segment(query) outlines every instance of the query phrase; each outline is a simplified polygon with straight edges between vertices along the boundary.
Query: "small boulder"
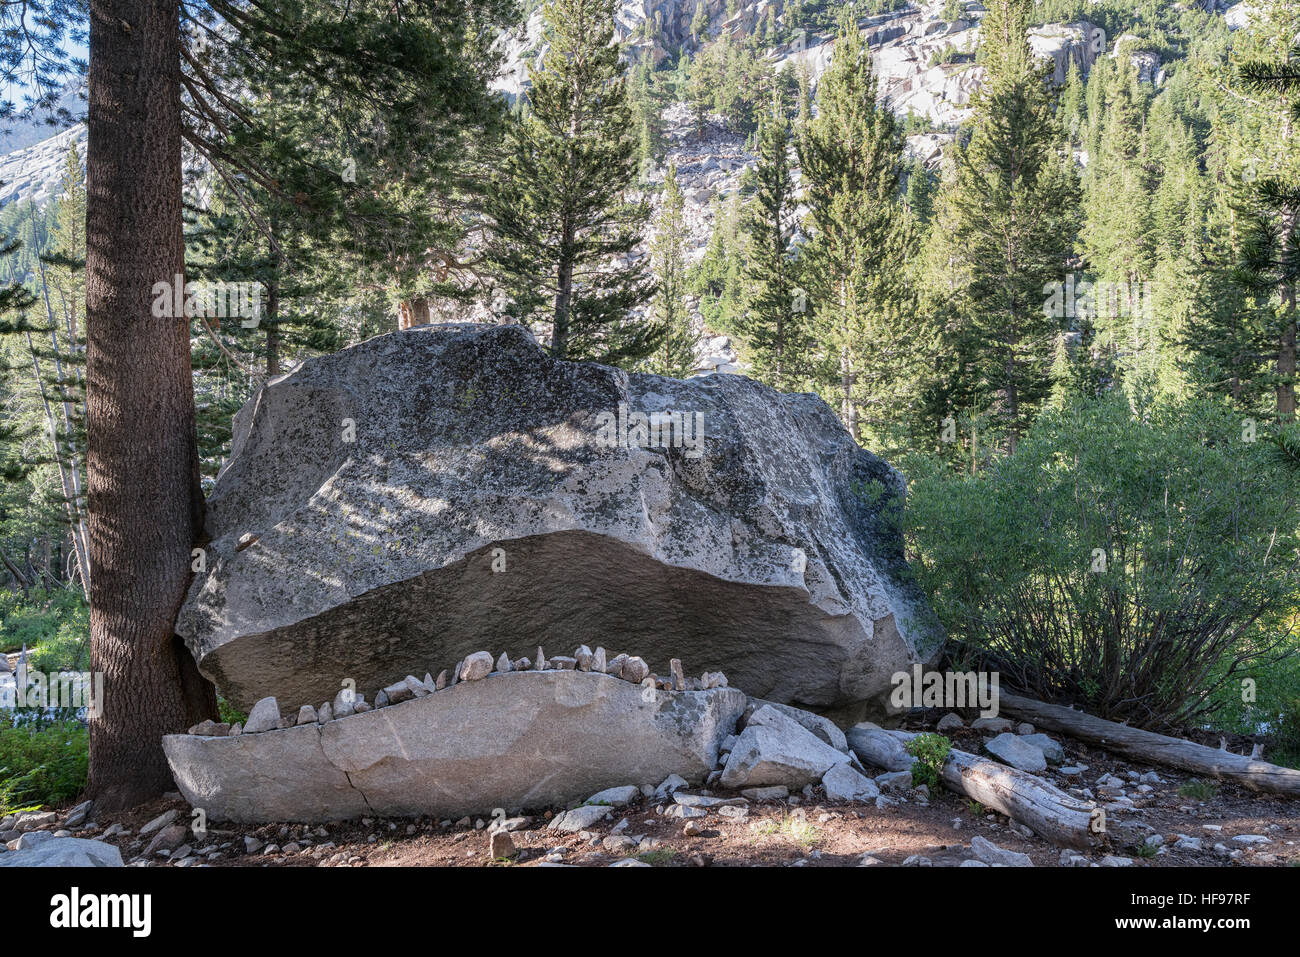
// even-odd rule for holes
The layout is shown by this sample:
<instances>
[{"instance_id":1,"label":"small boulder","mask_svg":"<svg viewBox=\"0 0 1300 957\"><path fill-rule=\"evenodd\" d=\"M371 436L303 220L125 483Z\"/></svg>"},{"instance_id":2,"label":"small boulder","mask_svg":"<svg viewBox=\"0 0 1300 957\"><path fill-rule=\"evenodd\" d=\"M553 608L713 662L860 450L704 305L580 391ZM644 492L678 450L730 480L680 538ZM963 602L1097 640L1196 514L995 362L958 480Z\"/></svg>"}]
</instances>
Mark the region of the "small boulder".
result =
<instances>
[{"instance_id":1,"label":"small boulder","mask_svg":"<svg viewBox=\"0 0 1300 957\"><path fill-rule=\"evenodd\" d=\"M640 795L640 788L634 784L626 786L607 788L593 795L587 799L586 804L619 807L626 805L635 799Z\"/></svg>"},{"instance_id":2,"label":"small boulder","mask_svg":"<svg viewBox=\"0 0 1300 957\"><path fill-rule=\"evenodd\" d=\"M493 671L493 660L489 652L479 651L470 655L464 660L460 675L461 681L469 681L480 680L487 677Z\"/></svg>"},{"instance_id":3,"label":"small boulder","mask_svg":"<svg viewBox=\"0 0 1300 957\"><path fill-rule=\"evenodd\" d=\"M609 815L609 807L600 805L583 805L556 816L548 825L548 829L561 831L567 833L574 833L589 828Z\"/></svg>"},{"instance_id":4,"label":"small boulder","mask_svg":"<svg viewBox=\"0 0 1300 957\"><path fill-rule=\"evenodd\" d=\"M990 866L1032 867L1033 863L1030 857L1025 854L1001 848L984 838L976 835L971 841L971 850L979 860Z\"/></svg>"},{"instance_id":5,"label":"small boulder","mask_svg":"<svg viewBox=\"0 0 1300 957\"><path fill-rule=\"evenodd\" d=\"M167 811L145 824L139 831L139 836L143 837L155 832L172 823L179 815L179 811L175 809Z\"/></svg>"},{"instance_id":6,"label":"small boulder","mask_svg":"<svg viewBox=\"0 0 1300 957\"><path fill-rule=\"evenodd\" d=\"M764 706L756 711L737 740L736 746L728 758L720 779L723 787L735 788L768 785L799 787L819 781L832 766L849 760L847 755L835 749L794 720L775 708Z\"/></svg>"},{"instance_id":7,"label":"small boulder","mask_svg":"<svg viewBox=\"0 0 1300 957\"><path fill-rule=\"evenodd\" d=\"M52 839L30 849L0 854L0 867L12 866L25 867L123 867L123 862L120 851L114 845L101 841L70 837Z\"/></svg>"},{"instance_id":8,"label":"small boulder","mask_svg":"<svg viewBox=\"0 0 1300 957\"><path fill-rule=\"evenodd\" d=\"M494 860L505 860L513 858L518 855L518 850L509 832L502 830L496 830L490 834L490 857Z\"/></svg>"},{"instance_id":9,"label":"small boulder","mask_svg":"<svg viewBox=\"0 0 1300 957\"><path fill-rule=\"evenodd\" d=\"M252 708L244 725L243 732L247 734L252 733L260 733L278 728L280 718L278 704L276 698L272 696L261 698Z\"/></svg>"},{"instance_id":10,"label":"small boulder","mask_svg":"<svg viewBox=\"0 0 1300 957\"><path fill-rule=\"evenodd\" d=\"M973 730L988 731L996 733L1007 732L1012 726L1012 722L1006 719L998 717L981 717L972 722L969 727Z\"/></svg>"},{"instance_id":11,"label":"small boulder","mask_svg":"<svg viewBox=\"0 0 1300 957\"><path fill-rule=\"evenodd\" d=\"M1051 764L1061 764L1065 757L1065 753L1061 744L1044 733L1031 733L1020 737L1020 740L1041 750L1046 761Z\"/></svg>"},{"instance_id":12,"label":"small boulder","mask_svg":"<svg viewBox=\"0 0 1300 957\"><path fill-rule=\"evenodd\" d=\"M941 734L946 734L954 730L963 729L965 725L961 718L955 713L948 713L943 716L936 725L936 731Z\"/></svg>"},{"instance_id":13,"label":"small boulder","mask_svg":"<svg viewBox=\"0 0 1300 957\"><path fill-rule=\"evenodd\" d=\"M1043 751L1034 745L1025 743L1024 739L1005 731L984 744L985 750L1013 768L1030 773L1038 773L1046 770L1047 764Z\"/></svg>"},{"instance_id":14,"label":"small boulder","mask_svg":"<svg viewBox=\"0 0 1300 957\"><path fill-rule=\"evenodd\" d=\"M832 766L821 778L828 800L853 801L874 800L881 793L874 781L862 775L847 764L841 763Z\"/></svg>"},{"instance_id":15,"label":"small boulder","mask_svg":"<svg viewBox=\"0 0 1300 957\"><path fill-rule=\"evenodd\" d=\"M647 664L639 657L629 657L623 663L621 673L623 679L635 684L640 684L650 673Z\"/></svg>"}]
</instances>

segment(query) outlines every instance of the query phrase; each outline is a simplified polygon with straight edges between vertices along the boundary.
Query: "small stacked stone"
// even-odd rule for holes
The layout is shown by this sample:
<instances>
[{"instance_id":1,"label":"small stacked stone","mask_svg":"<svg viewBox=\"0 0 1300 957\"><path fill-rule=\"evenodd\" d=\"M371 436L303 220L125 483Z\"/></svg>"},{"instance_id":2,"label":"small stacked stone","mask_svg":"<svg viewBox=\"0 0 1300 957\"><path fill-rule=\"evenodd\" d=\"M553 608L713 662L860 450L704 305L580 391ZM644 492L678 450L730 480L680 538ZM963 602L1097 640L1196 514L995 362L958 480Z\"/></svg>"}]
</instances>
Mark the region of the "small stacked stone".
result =
<instances>
[{"instance_id":1,"label":"small stacked stone","mask_svg":"<svg viewBox=\"0 0 1300 957\"><path fill-rule=\"evenodd\" d=\"M537 646L535 658L523 657L512 661L504 651L494 660L488 651L475 652L458 662L450 673L444 668L435 679L429 671L422 680L411 675L380 689L372 705L351 688L343 688L332 701L318 705L304 704L297 711L282 716L276 697L270 696L257 701L244 724L233 725L206 720L190 728L188 734L203 736L222 736L255 733L318 724L423 697L445 690L463 681L479 681L491 676L515 672L578 671L603 674L659 692L696 692L727 686L727 678L722 672L704 672L699 678L686 676L680 658L669 661L669 677L661 677L651 672L646 662L640 657L621 654L609 659L606 649L598 645L594 651L585 644L579 646L571 656L558 656L548 659L542 647Z\"/></svg>"}]
</instances>

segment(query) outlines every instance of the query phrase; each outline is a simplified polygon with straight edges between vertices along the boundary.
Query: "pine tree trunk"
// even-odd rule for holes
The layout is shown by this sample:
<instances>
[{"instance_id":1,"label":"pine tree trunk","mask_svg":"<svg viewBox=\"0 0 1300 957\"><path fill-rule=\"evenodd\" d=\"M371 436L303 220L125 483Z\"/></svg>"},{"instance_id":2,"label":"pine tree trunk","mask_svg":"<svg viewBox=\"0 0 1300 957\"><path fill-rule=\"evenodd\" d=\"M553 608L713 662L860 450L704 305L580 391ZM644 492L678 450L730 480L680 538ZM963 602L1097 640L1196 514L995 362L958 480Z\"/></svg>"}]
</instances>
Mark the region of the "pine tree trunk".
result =
<instances>
[{"instance_id":1,"label":"pine tree trunk","mask_svg":"<svg viewBox=\"0 0 1300 957\"><path fill-rule=\"evenodd\" d=\"M557 272L557 287L552 335L552 355L559 360L567 357L569 329L569 319L571 304L573 263L567 252L572 247L573 239L572 230L566 226L561 243L561 257Z\"/></svg>"},{"instance_id":2,"label":"pine tree trunk","mask_svg":"<svg viewBox=\"0 0 1300 957\"><path fill-rule=\"evenodd\" d=\"M1277 409L1279 417L1282 421L1291 421L1295 419L1297 410L1295 388L1297 365L1297 296L1296 289L1293 285L1287 287L1283 294L1286 305L1283 332L1280 340L1277 370L1280 381L1276 390Z\"/></svg>"},{"instance_id":3,"label":"pine tree trunk","mask_svg":"<svg viewBox=\"0 0 1300 957\"><path fill-rule=\"evenodd\" d=\"M427 324L431 321L430 303L427 297L417 297L402 301L399 305L399 320L398 324L399 330Z\"/></svg>"},{"instance_id":4,"label":"pine tree trunk","mask_svg":"<svg viewBox=\"0 0 1300 957\"><path fill-rule=\"evenodd\" d=\"M279 262L277 257L273 262L270 280L267 285L267 299L263 319L267 323L266 334L266 374L268 379L280 374L278 322L279 287L278 280Z\"/></svg>"},{"instance_id":5,"label":"pine tree trunk","mask_svg":"<svg viewBox=\"0 0 1300 957\"><path fill-rule=\"evenodd\" d=\"M187 319L153 316L153 284L184 277L178 5L172 0L91 0L87 186L87 316L86 416L91 582L91 668L103 673L104 695L90 721L90 768L88 789L101 811L129 806L154 797L172 785L160 738L216 713L214 694L172 629L188 583L192 549L202 518Z\"/></svg>"}]
</instances>

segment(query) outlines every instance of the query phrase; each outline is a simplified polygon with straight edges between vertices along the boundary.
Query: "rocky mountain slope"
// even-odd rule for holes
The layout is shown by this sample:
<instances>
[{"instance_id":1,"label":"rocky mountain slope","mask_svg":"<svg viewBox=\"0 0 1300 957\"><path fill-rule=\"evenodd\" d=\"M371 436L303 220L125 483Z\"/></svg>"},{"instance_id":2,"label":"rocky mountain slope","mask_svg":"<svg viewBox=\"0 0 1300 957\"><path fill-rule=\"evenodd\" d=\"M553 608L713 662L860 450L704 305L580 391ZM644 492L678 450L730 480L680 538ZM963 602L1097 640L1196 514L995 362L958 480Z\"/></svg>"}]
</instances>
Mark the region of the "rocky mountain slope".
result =
<instances>
[{"instance_id":1,"label":"rocky mountain slope","mask_svg":"<svg viewBox=\"0 0 1300 957\"><path fill-rule=\"evenodd\" d=\"M969 117L984 71L974 60L983 8L977 0L967 0L961 19L943 20L944 0L920 0L899 10L863 17L861 23L868 33L882 92L900 117L913 115L929 128L907 136L906 151L936 170L961 123ZM668 147L665 160L651 175L650 188L657 193L669 163L675 164L684 197L688 263L701 259L714 228L715 200L735 193L755 157L746 150L744 137L729 131L718 116L700 133L685 103L669 103L662 114ZM617 12L618 34L634 58L648 56L657 64L725 35L740 41L760 32L770 15L779 22L784 4L761 0L623 0ZM30 199L43 204L55 192L69 145L75 141L85 150L85 128L82 124L40 138L40 131L53 129L36 122L17 125L0 138L0 205ZM1036 27L1029 36L1033 49L1052 64L1056 80L1063 81L1072 62L1084 76L1099 56L1128 57L1138 65L1142 78L1160 86L1166 75L1159 56L1131 36L1108 37L1097 25L1085 21ZM538 2L519 31L501 38L504 66L496 88L511 98L526 88L529 63L544 61L548 48L542 37L541 6ZM831 36L804 32L766 48L767 60L776 68L806 64L814 85L829 64L834 45ZM713 335L695 313L700 335L698 371L736 371L736 355L725 338ZM1243 1L1222 12L1231 29L1249 26L1251 5ZM692 27L702 4L709 24L695 40ZM460 319L481 320L480 310ZM1223 0L1205 0L1221 9ZM70 102L82 103L70 89Z\"/></svg>"}]
</instances>

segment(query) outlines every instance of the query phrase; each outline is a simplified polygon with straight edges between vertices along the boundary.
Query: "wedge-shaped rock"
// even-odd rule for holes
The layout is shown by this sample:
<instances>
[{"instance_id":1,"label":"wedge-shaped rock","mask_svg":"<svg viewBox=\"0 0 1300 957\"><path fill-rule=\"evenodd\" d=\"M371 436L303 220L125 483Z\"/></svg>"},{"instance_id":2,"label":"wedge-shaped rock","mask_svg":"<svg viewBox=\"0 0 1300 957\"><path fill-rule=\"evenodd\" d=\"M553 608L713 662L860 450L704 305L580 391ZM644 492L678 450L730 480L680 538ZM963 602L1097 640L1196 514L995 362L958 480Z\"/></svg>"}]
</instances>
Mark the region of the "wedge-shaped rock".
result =
<instances>
[{"instance_id":1,"label":"wedge-shaped rock","mask_svg":"<svg viewBox=\"0 0 1300 957\"><path fill-rule=\"evenodd\" d=\"M499 673L391 706L320 724L223 739L172 734L163 741L179 790L193 806L205 808L212 819L243 822L339 820L366 814L401 816L485 814L498 807L514 810L568 804L630 781L655 782L673 773L700 781L717 763L719 742L733 730L746 701L743 693L731 688L643 696L641 688L604 674L575 671Z\"/></svg>"},{"instance_id":2,"label":"wedge-shaped rock","mask_svg":"<svg viewBox=\"0 0 1300 957\"><path fill-rule=\"evenodd\" d=\"M819 781L833 765L850 761L848 756L832 747L791 718L768 705L755 711L736 743L723 770L719 783L726 788L749 788L770 785L782 785L795 789Z\"/></svg>"},{"instance_id":3,"label":"wedge-shaped rock","mask_svg":"<svg viewBox=\"0 0 1300 957\"><path fill-rule=\"evenodd\" d=\"M751 697L746 713L741 720L743 724L755 712L764 706L770 706L790 718L839 751L848 752L849 746L844 732L830 720L820 715L791 706Z\"/></svg>"},{"instance_id":4,"label":"wedge-shaped rock","mask_svg":"<svg viewBox=\"0 0 1300 957\"><path fill-rule=\"evenodd\" d=\"M241 708L271 694L289 703L330 701L348 677L370 698L397 676L464 659L490 641L498 653L604 645L616 634L662 678L672 657L688 662L692 673L720 671L747 693L822 711L856 711L889 693L891 674L932 657L942 636L928 603L907 577L901 541L882 504L905 489L900 475L857 445L820 397L780 393L740 375L680 380L549 358L520 326L441 325L406 329L306 363L265 385L236 416L231 454L207 503L207 571L197 576L176 625L205 673Z\"/></svg>"}]
</instances>

